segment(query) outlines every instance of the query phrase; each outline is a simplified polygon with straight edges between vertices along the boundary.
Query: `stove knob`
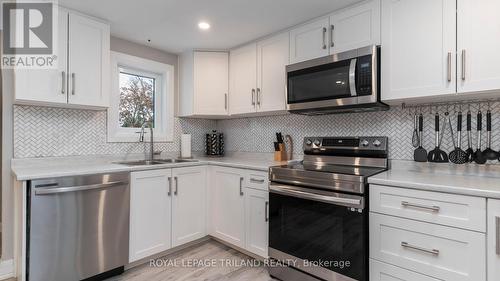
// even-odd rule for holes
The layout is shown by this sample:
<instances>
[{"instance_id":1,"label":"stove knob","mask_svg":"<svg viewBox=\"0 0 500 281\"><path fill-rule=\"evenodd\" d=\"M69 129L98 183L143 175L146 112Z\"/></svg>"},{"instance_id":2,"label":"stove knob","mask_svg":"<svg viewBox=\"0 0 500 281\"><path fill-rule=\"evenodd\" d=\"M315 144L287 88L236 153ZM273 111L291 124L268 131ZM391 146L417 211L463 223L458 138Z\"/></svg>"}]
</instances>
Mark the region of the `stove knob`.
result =
<instances>
[{"instance_id":1,"label":"stove knob","mask_svg":"<svg viewBox=\"0 0 500 281\"><path fill-rule=\"evenodd\" d=\"M309 139L306 140L306 145L308 146L312 145L312 141Z\"/></svg>"},{"instance_id":2,"label":"stove knob","mask_svg":"<svg viewBox=\"0 0 500 281\"><path fill-rule=\"evenodd\" d=\"M369 144L370 143L366 140L363 140L361 143L361 144L363 147L367 147Z\"/></svg>"},{"instance_id":3,"label":"stove knob","mask_svg":"<svg viewBox=\"0 0 500 281\"><path fill-rule=\"evenodd\" d=\"M375 140L373 143L374 146L376 147L380 147L382 143L378 140Z\"/></svg>"},{"instance_id":4,"label":"stove knob","mask_svg":"<svg viewBox=\"0 0 500 281\"><path fill-rule=\"evenodd\" d=\"M321 143L320 140L316 139L314 142L315 147L316 146L320 146Z\"/></svg>"}]
</instances>

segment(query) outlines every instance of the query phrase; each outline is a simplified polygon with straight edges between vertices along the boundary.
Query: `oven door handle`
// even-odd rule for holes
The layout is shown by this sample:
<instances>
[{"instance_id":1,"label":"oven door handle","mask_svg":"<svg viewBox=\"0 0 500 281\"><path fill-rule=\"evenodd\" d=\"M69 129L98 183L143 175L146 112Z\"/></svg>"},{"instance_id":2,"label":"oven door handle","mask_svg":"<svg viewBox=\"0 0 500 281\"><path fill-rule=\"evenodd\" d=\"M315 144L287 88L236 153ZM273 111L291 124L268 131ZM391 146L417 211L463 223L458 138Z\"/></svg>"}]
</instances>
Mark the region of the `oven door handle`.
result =
<instances>
[{"instance_id":1,"label":"oven door handle","mask_svg":"<svg viewBox=\"0 0 500 281\"><path fill-rule=\"evenodd\" d=\"M313 192L309 189L293 186L271 184L269 187L271 193L294 197L303 199L322 202L330 204L344 206L352 208L360 209L364 209L363 199L361 196L349 195L340 193L332 192L328 192L329 194L324 194Z\"/></svg>"}]
</instances>

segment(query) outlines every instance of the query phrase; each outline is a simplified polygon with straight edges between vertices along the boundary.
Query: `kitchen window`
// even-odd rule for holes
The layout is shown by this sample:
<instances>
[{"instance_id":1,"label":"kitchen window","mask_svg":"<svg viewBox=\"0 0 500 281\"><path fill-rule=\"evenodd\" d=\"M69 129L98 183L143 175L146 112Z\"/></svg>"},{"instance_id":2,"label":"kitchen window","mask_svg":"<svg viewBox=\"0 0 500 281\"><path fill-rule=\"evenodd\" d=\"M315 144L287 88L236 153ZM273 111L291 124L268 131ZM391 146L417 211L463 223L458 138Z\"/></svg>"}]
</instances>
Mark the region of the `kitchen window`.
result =
<instances>
[{"instance_id":1,"label":"kitchen window","mask_svg":"<svg viewBox=\"0 0 500 281\"><path fill-rule=\"evenodd\" d=\"M173 141L174 94L174 66L116 52L111 52L111 93L110 106L108 110L108 142L137 142L139 138L138 133L142 126L153 126L155 141L168 142Z\"/></svg>"}]
</instances>

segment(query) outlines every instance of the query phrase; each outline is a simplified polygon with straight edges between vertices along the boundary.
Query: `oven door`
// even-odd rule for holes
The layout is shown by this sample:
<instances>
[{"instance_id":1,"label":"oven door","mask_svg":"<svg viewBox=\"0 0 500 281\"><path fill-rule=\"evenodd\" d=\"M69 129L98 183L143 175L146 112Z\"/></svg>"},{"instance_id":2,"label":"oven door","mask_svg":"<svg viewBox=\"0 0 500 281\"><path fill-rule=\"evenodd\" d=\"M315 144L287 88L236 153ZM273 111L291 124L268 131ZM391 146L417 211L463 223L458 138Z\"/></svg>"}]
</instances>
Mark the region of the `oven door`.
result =
<instances>
[{"instance_id":1,"label":"oven door","mask_svg":"<svg viewBox=\"0 0 500 281\"><path fill-rule=\"evenodd\" d=\"M368 270L368 213L364 206L365 202L362 196L352 195L272 183L270 187L269 224L269 253L270 257L279 261L283 261L300 270L325 280L350 280L366 281Z\"/></svg>"}]
</instances>

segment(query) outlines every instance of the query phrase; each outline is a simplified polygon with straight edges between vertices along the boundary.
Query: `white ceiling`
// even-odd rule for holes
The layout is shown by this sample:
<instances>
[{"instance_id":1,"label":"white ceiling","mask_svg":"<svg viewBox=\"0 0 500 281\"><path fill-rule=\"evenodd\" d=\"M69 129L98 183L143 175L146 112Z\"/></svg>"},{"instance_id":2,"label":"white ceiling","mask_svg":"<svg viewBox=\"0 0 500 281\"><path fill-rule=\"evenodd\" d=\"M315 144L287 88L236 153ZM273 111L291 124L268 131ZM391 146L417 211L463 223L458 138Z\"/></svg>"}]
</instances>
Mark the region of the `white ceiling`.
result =
<instances>
[{"instance_id":1,"label":"white ceiling","mask_svg":"<svg viewBox=\"0 0 500 281\"><path fill-rule=\"evenodd\" d=\"M84 0L59 0L60 5L110 21L112 35L118 37L142 44L146 44L159 49L176 53L192 48L207 49L227 49L328 13L360 1L361 0ZM208 22L212 25L209 31L198 30L197 23L203 20Z\"/></svg>"}]
</instances>

